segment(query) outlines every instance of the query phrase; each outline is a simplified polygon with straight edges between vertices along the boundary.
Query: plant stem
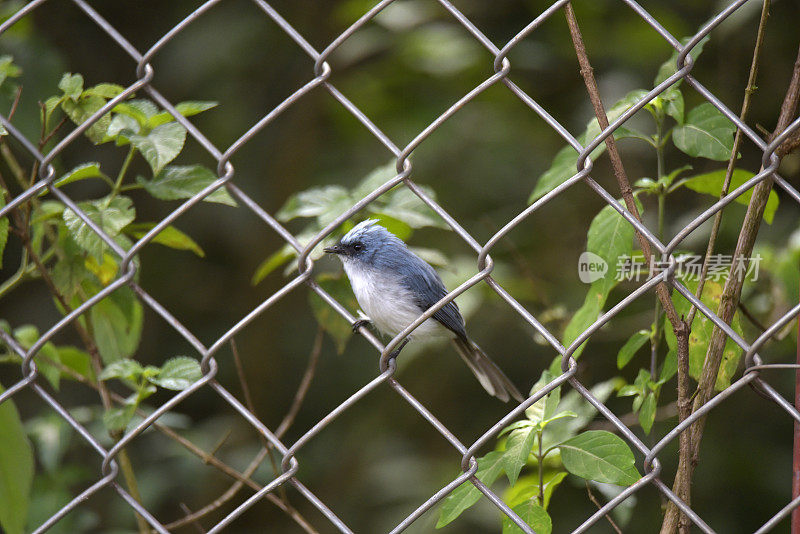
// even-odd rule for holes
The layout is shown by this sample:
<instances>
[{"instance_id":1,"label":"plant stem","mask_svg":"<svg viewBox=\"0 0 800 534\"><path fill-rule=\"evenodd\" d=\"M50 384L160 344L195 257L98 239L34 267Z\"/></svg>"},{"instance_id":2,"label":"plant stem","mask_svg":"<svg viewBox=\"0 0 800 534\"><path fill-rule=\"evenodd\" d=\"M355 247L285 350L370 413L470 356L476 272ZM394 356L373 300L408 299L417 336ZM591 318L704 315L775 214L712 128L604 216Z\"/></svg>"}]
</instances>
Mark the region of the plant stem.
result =
<instances>
[{"instance_id":1,"label":"plant stem","mask_svg":"<svg viewBox=\"0 0 800 534\"><path fill-rule=\"evenodd\" d=\"M539 505L544 509L544 488L543 490L544 483L543 476L544 472L543 467L544 456L542 449L542 429L537 430L538 452L537 461L538 459L538 477L539 481L538 488L539 493L538 497L539 501Z\"/></svg>"},{"instance_id":2,"label":"plant stem","mask_svg":"<svg viewBox=\"0 0 800 534\"><path fill-rule=\"evenodd\" d=\"M660 181L664 174L664 136L663 129L664 118L663 114L659 114L656 118L656 142L655 142L657 162L657 181L659 181L658 198L658 239L663 242L664 238L664 229L666 189ZM654 308L654 323L653 334L651 338L651 355L650 368L651 378L653 381L657 380L658 356L658 352L662 335L662 326L660 318L661 312L661 304L657 294L655 301ZM652 265L651 272L656 272L655 265Z\"/></svg>"},{"instance_id":3,"label":"plant stem","mask_svg":"<svg viewBox=\"0 0 800 534\"><path fill-rule=\"evenodd\" d=\"M112 197L116 196L119 192L122 185L123 180L126 174L130 164L136 152L136 148L132 145L131 145L129 150L121 167L112 191L111 195Z\"/></svg>"},{"instance_id":4,"label":"plant stem","mask_svg":"<svg viewBox=\"0 0 800 534\"><path fill-rule=\"evenodd\" d=\"M118 455L119 462L122 473L129 491L131 495L137 502L141 503L142 501L132 464L125 448L122 448ZM146 520L139 514L135 513L138 529L140 534L148 534L150 529Z\"/></svg>"},{"instance_id":5,"label":"plant stem","mask_svg":"<svg viewBox=\"0 0 800 534\"><path fill-rule=\"evenodd\" d=\"M17 272L0 285L0 298L2 298L6 293L12 289L28 274L32 272L36 269L35 265L28 265L28 257L27 250L23 248L20 265Z\"/></svg>"}]
</instances>

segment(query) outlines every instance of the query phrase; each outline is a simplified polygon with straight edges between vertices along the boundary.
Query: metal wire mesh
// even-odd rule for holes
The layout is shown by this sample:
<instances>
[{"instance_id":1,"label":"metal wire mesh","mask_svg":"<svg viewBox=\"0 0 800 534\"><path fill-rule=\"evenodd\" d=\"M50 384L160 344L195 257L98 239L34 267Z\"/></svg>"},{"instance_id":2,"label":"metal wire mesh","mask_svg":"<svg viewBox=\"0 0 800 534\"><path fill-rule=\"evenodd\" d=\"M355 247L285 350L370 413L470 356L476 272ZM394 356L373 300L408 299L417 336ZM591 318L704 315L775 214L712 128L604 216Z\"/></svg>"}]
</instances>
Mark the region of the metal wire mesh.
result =
<instances>
[{"instance_id":1,"label":"metal wire mesh","mask_svg":"<svg viewBox=\"0 0 800 534\"><path fill-rule=\"evenodd\" d=\"M498 495L474 476L477 470L476 453L537 400L562 384L569 384L615 426L619 434L643 456L643 477L586 519L574 532L585 532L629 496L650 485L678 506L703 533L715 532L698 513L681 501L661 478L660 454L691 424L749 385L755 385L799 423L800 415L788 401L775 391L761 374L766 368L757 352L766 341L800 313L800 305L794 307L753 342L749 344L673 276L677 265L673 253L687 236L733 200L769 176L794 201L800 203L800 194L777 173L776 148L800 126L800 119L794 120L782 135L767 143L691 74L693 65L689 52L727 18L741 8L748 0L736 0L711 19L684 45L669 33L651 14L633 0L619 0L619 9L631 9L678 52L677 70L585 146L512 80L513 66L507 55L524 39L565 6L568 0L555 1L502 47L495 44L449 0L437 2L492 56L494 74L472 89L403 146L399 146L329 81L333 69L327 61L333 52L393 1L380 1L320 52L265 0L252 2L308 56L311 79L258 121L226 149L220 150L164 97L153 83L154 69L150 63L160 50L221 0L209 0L168 31L149 49L141 53L85 0L71 1L136 62L136 80L44 155L2 115L0 122L40 165L37 182L0 209L0 217L46 190L76 213L122 261L119 276L105 288L57 322L27 351L8 334L0 331L4 341L22 357L22 378L0 395L0 404L25 389L32 391L61 416L95 450L103 464L97 480L35 530L44 532L102 488L112 488L158 532L168 532L164 525L126 491L119 482L118 453L165 414L200 389L211 390L234 409L282 455L282 474L244 501L208 532L219 532L266 495L282 486L292 485L341 532L350 533L352 528L297 478L300 451L326 427L376 388L391 388L462 455L461 474L412 511L391 532L401 532L462 483L468 480L525 532L533 532ZM385 346L364 327L359 331L381 354L378 376L354 393L290 445L282 441L215 379L218 368L215 356L219 349L263 312L301 286L308 286L351 324L357 318L315 282L310 252L351 216L400 183L432 209L474 250L478 272L452 291ZM742 377L651 446L645 444L576 378L575 349L623 309L664 281L687 299L747 353ZM466 445L398 382L390 354L411 331L460 294L480 283L488 285L563 356L563 374L511 411L473 442ZM567 348L492 277L493 264L489 254L508 233L549 202L582 181L625 218L669 265L610 309ZM673 239L665 244L615 200L615 196L592 179L593 164L588 155L641 108L678 80L683 80L735 124L763 154L763 170L687 224ZM105 297L127 285L200 354L203 378L162 404L107 450L39 382L40 376L33 358L48 341ZM493 85L504 86L580 154L575 175L519 213L485 243L480 243L414 182L410 155L450 118ZM299 273L208 347L135 281L137 266L133 259L157 234L209 194L223 187L299 253ZM217 180L169 214L126 252L110 237L66 194L52 185L56 175L52 162L94 123L134 92L144 92L170 113L217 162ZM236 186L232 157L287 109L299 104L311 91L323 91L357 119L396 161L397 174L333 220L305 246L269 213ZM48 0L33 0L0 26L1 35ZM776 512L757 532L767 532L800 505L798 498Z\"/></svg>"}]
</instances>

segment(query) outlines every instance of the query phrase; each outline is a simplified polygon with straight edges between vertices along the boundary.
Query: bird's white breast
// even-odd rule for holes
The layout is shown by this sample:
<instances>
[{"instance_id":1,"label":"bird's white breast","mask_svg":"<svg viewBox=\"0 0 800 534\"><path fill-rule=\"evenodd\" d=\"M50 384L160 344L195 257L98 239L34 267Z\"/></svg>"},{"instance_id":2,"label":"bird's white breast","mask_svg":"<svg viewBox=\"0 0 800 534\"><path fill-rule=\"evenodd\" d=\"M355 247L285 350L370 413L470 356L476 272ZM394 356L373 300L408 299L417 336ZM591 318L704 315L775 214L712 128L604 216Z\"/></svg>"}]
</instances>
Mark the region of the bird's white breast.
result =
<instances>
[{"instance_id":1,"label":"bird's white breast","mask_svg":"<svg viewBox=\"0 0 800 534\"><path fill-rule=\"evenodd\" d=\"M408 289L401 285L396 275L379 272L369 267L349 261L344 261L344 267L359 305L380 331L393 336L404 329L421 315L422 311L416 304L412 294ZM450 332L431 317L413 331L409 337L424 337L446 335Z\"/></svg>"}]
</instances>

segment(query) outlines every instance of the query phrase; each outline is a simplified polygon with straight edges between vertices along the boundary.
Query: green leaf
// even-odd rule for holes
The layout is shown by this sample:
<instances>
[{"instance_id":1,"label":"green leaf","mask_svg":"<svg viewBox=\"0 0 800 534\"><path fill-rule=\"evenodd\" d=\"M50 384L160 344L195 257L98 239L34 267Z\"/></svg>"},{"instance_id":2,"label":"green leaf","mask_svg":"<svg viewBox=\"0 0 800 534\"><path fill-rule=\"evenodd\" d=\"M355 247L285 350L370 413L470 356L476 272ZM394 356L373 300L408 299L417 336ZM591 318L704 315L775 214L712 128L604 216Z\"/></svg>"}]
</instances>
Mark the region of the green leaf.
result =
<instances>
[{"instance_id":1,"label":"green leaf","mask_svg":"<svg viewBox=\"0 0 800 534\"><path fill-rule=\"evenodd\" d=\"M143 317L143 310L141 304L129 288L124 287L117 290L90 308L89 316L95 335L95 340L102 359L107 364L129 357L135 353L140 341Z\"/></svg>"},{"instance_id":2,"label":"green leaf","mask_svg":"<svg viewBox=\"0 0 800 534\"><path fill-rule=\"evenodd\" d=\"M86 268L85 261L84 252L68 234L67 228L62 225L59 231L60 234L58 242L64 253L64 257L58 260L53 268L52 274L52 278L55 285L65 298L69 300L77 293L80 288L83 281L89 279L93 279L92 273Z\"/></svg>"},{"instance_id":3,"label":"green leaf","mask_svg":"<svg viewBox=\"0 0 800 534\"><path fill-rule=\"evenodd\" d=\"M560 444L561 458L566 469L571 473L585 479L625 486L633 484L641 477L634 465L635 461L633 454L627 444L619 437L609 432L597 430L584 432Z\"/></svg>"},{"instance_id":4,"label":"green leaf","mask_svg":"<svg viewBox=\"0 0 800 534\"><path fill-rule=\"evenodd\" d=\"M544 506L545 510L548 508L551 497L553 493L567 475L568 473L564 471L559 471L561 472L551 473L544 476Z\"/></svg>"},{"instance_id":5,"label":"green leaf","mask_svg":"<svg viewBox=\"0 0 800 534\"><path fill-rule=\"evenodd\" d=\"M674 86L662 93L659 98L660 98L663 104L665 113L672 117L679 124L683 124L684 120L684 101L682 92Z\"/></svg>"},{"instance_id":6,"label":"green leaf","mask_svg":"<svg viewBox=\"0 0 800 534\"><path fill-rule=\"evenodd\" d=\"M452 492L443 502L436 528L442 528L457 518L460 514L478 501L483 494L471 483L468 479ZM480 481L489 486L495 482L502 472L503 468L503 459L504 453L500 451L494 451L477 460L478 469L475 475Z\"/></svg>"},{"instance_id":7,"label":"green leaf","mask_svg":"<svg viewBox=\"0 0 800 534\"><path fill-rule=\"evenodd\" d=\"M618 282L617 278L620 258L632 256L634 227L628 222L611 206L606 206L594 217L587 234L587 253L594 254L608 266L603 276L592 282L581 308L575 313L565 329L563 337L563 345L568 346L596 321L602 311L609 293ZM583 343L572 356L578 358L587 343ZM637 200L637 206L642 213L642 204Z\"/></svg>"},{"instance_id":8,"label":"green leaf","mask_svg":"<svg viewBox=\"0 0 800 534\"><path fill-rule=\"evenodd\" d=\"M125 358L111 363L103 369L98 377L98 380L103 381L116 378L117 379L127 380L132 382L136 381L143 372L143 368L137 361Z\"/></svg>"},{"instance_id":9,"label":"green leaf","mask_svg":"<svg viewBox=\"0 0 800 534\"><path fill-rule=\"evenodd\" d=\"M2 55L0 58L0 86L9 78L19 77L21 73L21 69L13 63L13 56L9 55Z\"/></svg>"},{"instance_id":10,"label":"green leaf","mask_svg":"<svg viewBox=\"0 0 800 534\"><path fill-rule=\"evenodd\" d=\"M718 198L721 192L727 170L725 169L719 169L719 170L693 176L684 179L683 185L688 188L699 193L707 194ZM764 211L763 218L768 224L772 223L774 216L779 204L779 197L773 189L769 194L768 200ZM740 186L756 175L752 172L740 169L735 169L731 177L729 192L732 191ZM745 205L749 204L753 189L752 188L736 198L735 202Z\"/></svg>"},{"instance_id":11,"label":"green leaf","mask_svg":"<svg viewBox=\"0 0 800 534\"><path fill-rule=\"evenodd\" d=\"M604 276L592 283L592 290L602 295L604 301L612 288L617 284L618 264L620 258L632 256L633 247L634 227L626 220L611 206L605 206L593 220L587 234L587 251L600 257L608 266L608 270ZM637 200L637 206L641 212L643 207ZM624 202L618 201L620 205L624 206Z\"/></svg>"},{"instance_id":12,"label":"green leaf","mask_svg":"<svg viewBox=\"0 0 800 534\"><path fill-rule=\"evenodd\" d=\"M34 474L34 459L32 447L26 435L18 412L13 400L9 399L0 405L0 474L0 525L7 534L23 534L26 530L26 521L30 502L31 490ZM0 384L0 394L5 390Z\"/></svg>"},{"instance_id":13,"label":"green leaf","mask_svg":"<svg viewBox=\"0 0 800 534\"><path fill-rule=\"evenodd\" d=\"M155 235L151 242L160 244L178 250L188 250L194 252L197 256L201 257L205 256L204 252L200 246L186 234L171 225L165 228ZM156 226L156 223L148 222L143 223L135 223L128 225L125 229L126 233L138 239L142 238L147 232Z\"/></svg>"},{"instance_id":14,"label":"green leaf","mask_svg":"<svg viewBox=\"0 0 800 534\"><path fill-rule=\"evenodd\" d=\"M114 98L123 92L124 88L120 85L108 83L101 83L83 91L83 95L88 95L99 96L108 99Z\"/></svg>"},{"instance_id":15,"label":"green leaf","mask_svg":"<svg viewBox=\"0 0 800 534\"><path fill-rule=\"evenodd\" d=\"M167 166L157 174L150 181L141 176L137 177L137 182L143 186L148 193L161 200L173 200L190 198L218 179L217 175L209 169L200 165L192 165L188 166ZM214 202L232 206L237 204L224 187L221 187L202 199L207 202Z\"/></svg>"},{"instance_id":16,"label":"green leaf","mask_svg":"<svg viewBox=\"0 0 800 534\"><path fill-rule=\"evenodd\" d=\"M509 488L504 495L503 499L512 509L516 506L526 501L532 497L538 497L539 484L538 483L538 475L528 475L519 478L517 484ZM566 471L546 471L543 477L544 486L543 484L544 510L548 508L550 500L554 491L568 474Z\"/></svg>"},{"instance_id":17,"label":"green leaf","mask_svg":"<svg viewBox=\"0 0 800 534\"><path fill-rule=\"evenodd\" d=\"M688 170L692 170L693 167L690 165L685 165L681 167L674 170L665 176L659 178L659 183L660 183L671 192L675 188L670 189L675 179L679 175ZM676 184L675 187L680 187L680 185Z\"/></svg>"},{"instance_id":18,"label":"green leaf","mask_svg":"<svg viewBox=\"0 0 800 534\"><path fill-rule=\"evenodd\" d=\"M696 380L700 378L708 347L714 327L714 323L701 312L698 312L695 316L689 337L689 375ZM722 361L715 385L716 390L722 390L730 385L732 377L735 375L742 352L741 348L728 337L723 352ZM705 280L701 301L716 313L723 289L722 284L713 280ZM678 316L687 316L691 306L688 300L675 291L672 297ZM677 340L670 324L665 322L665 335L670 351L677 350ZM738 311L734 316L731 325L732 329L741 336L744 336ZM681 280L692 293L696 295L698 280L684 279Z\"/></svg>"},{"instance_id":19,"label":"green leaf","mask_svg":"<svg viewBox=\"0 0 800 534\"><path fill-rule=\"evenodd\" d=\"M730 158L733 147L733 138L736 128L732 122L710 103L703 103L690 111L684 124L676 126L673 131L672 139L675 146L688 155L695 157L702 157L719 161L724 161Z\"/></svg>"},{"instance_id":20,"label":"green leaf","mask_svg":"<svg viewBox=\"0 0 800 534\"><path fill-rule=\"evenodd\" d=\"M141 99L136 100L131 100L117 104L112 110L115 113L124 115L132 118L136 120L140 127L145 127L149 118L155 115L159 112L158 107L149 100Z\"/></svg>"},{"instance_id":21,"label":"green leaf","mask_svg":"<svg viewBox=\"0 0 800 534\"><path fill-rule=\"evenodd\" d=\"M434 227L449 229L448 225L412 191L404 186L400 186L385 194L381 199L386 201L379 204L373 203L368 206L368 211L378 214L385 215L406 223L413 228ZM425 193L435 200L435 194L430 188L422 187Z\"/></svg>"},{"instance_id":22,"label":"green leaf","mask_svg":"<svg viewBox=\"0 0 800 534\"><path fill-rule=\"evenodd\" d=\"M78 181L91 178L102 178L107 176L100 171L100 164L97 162L88 162L75 167L56 180L54 184L57 188L67 184Z\"/></svg>"},{"instance_id":23,"label":"green leaf","mask_svg":"<svg viewBox=\"0 0 800 534\"><path fill-rule=\"evenodd\" d=\"M95 378L91 363L91 356L86 352L75 347L69 346L59 346L58 350L60 362L65 366L75 372L79 375L90 380L94 381ZM73 379L71 375L65 373L61 374L63 378Z\"/></svg>"},{"instance_id":24,"label":"green leaf","mask_svg":"<svg viewBox=\"0 0 800 534\"><path fill-rule=\"evenodd\" d=\"M506 473L511 485L515 484L522 468L524 467L531 452L537 433L533 427L517 429L511 432L506 442L506 447L503 457L503 468Z\"/></svg>"},{"instance_id":25,"label":"green leaf","mask_svg":"<svg viewBox=\"0 0 800 534\"><path fill-rule=\"evenodd\" d=\"M49 130L50 119L52 115L55 111L62 103L66 97L60 97L55 96L48 98L45 102L45 107L44 118L45 124Z\"/></svg>"},{"instance_id":26,"label":"green leaf","mask_svg":"<svg viewBox=\"0 0 800 534\"><path fill-rule=\"evenodd\" d=\"M204 101L187 101L179 103L175 106L176 110L182 115L186 117L192 116L213 108L217 106L218 102ZM171 113L164 111L149 117L146 125L150 128L176 120Z\"/></svg>"},{"instance_id":27,"label":"green leaf","mask_svg":"<svg viewBox=\"0 0 800 534\"><path fill-rule=\"evenodd\" d=\"M121 431L125 429L135 414L137 404L133 402L126 402L123 406L110 408L103 414L103 422L106 428L110 431Z\"/></svg>"},{"instance_id":28,"label":"green leaf","mask_svg":"<svg viewBox=\"0 0 800 534\"><path fill-rule=\"evenodd\" d=\"M393 159L386 164L372 170L356 187L352 189L352 198L357 199L361 199L383 185L388 181L397 176L396 163Z\"/></svg>"},{"instance_id":29,"label":"green leaf","mask_svg":"<svg viewBox=\"0 0 800 534\"><path fill-rule=\"evenodd\" d=\"M343 353L349 339L353 335L351 325L336 311L314 292L309 291L309 304L319 325L333 338L339 354ZM323 275L317 281L321 288L328 292L335 299L349 309L356 309L358 305L346 278L342 276L335 278Z\"/></svg>"},{"instance_id":30,"label":"green leaf","mask_svg":"<svg viewBox=\"0 0 800 534\"><path fill-rule=\"evenodd\" d=\"M536 425L531 421L526 419L524 420L520 420L513 423L504 428L498 435L498 438L511 431L522 428L531 428Z\"/></svg>"},{"instance_id":31,"label":"green leaf","mask_svg":"<svg viewBox=\"0 0 800 534\"><path fill-rule=\"evenodd\" d=\"M57 87L68 97L74 101L78 100L83 92L83 87L84 81L81 74L64 73Z\"/></svg>"},{"instance_id":32,"label":"green leaf","mask_svg":"<svg viewBox=\"0 0 800 534\"><path fill-rule=\"evenodd\" d=\"M677 372L677 350L670 349L665 356L659 376L659 383L665 383L671 379Z\"/></svg>"},{"instance_id":33,"label":"green leaf","mask_svg":"<svg viewBox=\"0 0 800 534\"><path fill-rule=\"evenodd\" d=\"M657 74L654 80L654 87L663 82L678 70L677 67L678 50L673 50L671 57L661 65ZM695 61L699 56L710 37L706 36L698 42L696 46L689 52L689 56ZM685 46L691 39L691 37L685 37L681 40L681 44ZM676 88L683 81L680 79L673 84L668 89Z\"/></svg>"},{"instance_id":34,"label":"green leaf","mask_svg":"<svg viewBox=\"0 0 800 534\"><path fill-rule=\"evenodd\" d=\"M8 240L9 230L9 221L7 217L2 217L0 220L0 268L2 267L4 251ZM5 196L6 195L0 194L0 209L6 205Z\"/></svg>"},{"instance_id":35,"label":"green leaf","mask_svg":"<svg viewBox=\"0 0 800 534\"><path fill-rule=\"evenodd\" d=\"M622 397L628 396L639 395L643 393L641 388L633 384L627 384L619 389L617 396Z\"/></svg>"},{"instance_id":36,"label":"green leaf","mask_svg":"<svg viewBox=\"0 0 800 534\"><path fill-rule=\"evenodd\" d=\"M296 250L292 246L287 244L278 251L274 253L261 262L257 268L251 280L251 285L257 285L273 271L297 256Z\"/></svg>"},{"instance_id":37,"label":"green leaf","mask_svg":"<svg viewBox=\"0 0 800 534\"><path fill-rule=\"evenodd\" d=\"M139 133L141 128L138 122L133 118L127 115L117 114L116 113L110 123L103 141L115 140L118 146L129 144L129 139L125 136L131 133Z\"/></svg>"},{"instance_id":38,"label":"green leaf","mask_svg":"<svg viewBox=\"0 0 800 534\"><path fill-rule=\"evenodd\" d=\"M59 390L61 373L57 365L60 361L59 357L59 353L55 345L51 342L46 342L39 350L33 358L40 372L48 381L55 390ZM24 325L14 330L13 335L24 349L28 350L39 340L40 334L37 328L32 325Z\"/></svg>"},{"instance_id":39,"label":"green leaf","mask_svg":"<svg viewBox=\"0 0 800 534\"><path fill-rule=\"evenodd\" d=\"M408 247L412 252L431 265L438 267L446 267L450 266L450 259L444 253L439 250L435 249L419 247ZM399 237L399 235L394 232L393 233Z\"/></svg>"},{"instance_id":40,"label":"green leaf","mask_svg":"<svg viewBox=\"0 0 800 534\"><path fill-rule=\"evenodd\" d=\"M606 297L590 288L586 296L583 304L574 314L565 328L562 342L565 347L569 347L578 337L598 319L602 310ZM577 359L580 356L588 341L588 339L576 349L572 356Z\"/></svg>"},{"instance_id":41,"label":"green leaf","mask_svg":"<svg viewBox=\"0 0 800 534\"><path fill-rule=\"evenodd\" d=\"M656 411L657 398L654 392L648 392L645 397L638 414L639 422L646 435L649 435L651 429L654 422Z\"/></svg>"},{"instance_id":42,"label":"green leaf","mask_svg":"<svg viewBox=\"0 0 800 534\"><path fill-rule=\"evenodd\" d=\"M291 196L277 213L276 218L281 221L286 222L298 217L316 217L321 226L325 226L352 206L353 202L347 190L339 185L330 185L306 190Z\"/></svg>"},{"instance_id":43,"label":"green leaf","mask_svg":"<svg viewBox=\"0 0 800 534\"><path fill-rule=\"evenodd\" d=\"M557 153L549 169L540 176L532 193L528 200L529 205L534 202L578 172L577 166L578 152L568 144ZM635 90L630 92L611 107L607 113L609 124L615 120L627 110L638 102L647 92L643 90ZM588 122L586 130L577 138L581 145L585 147L599 135L601 131L598 122L596 118ZM603 141L590 153L590 157L594 162L606 149L606 145ZM618 129L614 134L615 140L618 136L627 137L628 130L621 131Z\"/></svg>"},{"instance_id":44,"label":"green leaf","mask_svg":"<svg viewBox=\"0 0 800 534\"><path fill-rule=\"evenodd\" d=\"M179 356L170 359L163 365L159 373L153 377L148 377L149 381L163 388L180 391L188 388L195 382L202 378L202 374L199 362L192 358L184 356Z\"/></svg>"},{"instance_id":45,"label":"green leaf","mask_svg":"<svg viewBox=\"0 0 800 534\"><path fill-rule=\"evenodd\" d=\"M536 534L550 534L552 531L552 522L550 517L546 511L538 503L536 498L531 498L525 502L514 506L512 509L526 524L532 527ZM507 516L503 514L502 521L503 528L501 534L516 534L524 532Z\"/></svg>"},{"instance_id":46,"label":"green leaf","mask_svg":"<svg viewBox=\"0 0 800 534\"><path fill-rule=\"evenodd\" d=\"M186 136L186 129L178 123L172 122L156 126L147 135L133 134L127 135L131 144L137 148L150 165L154 174L158 173L179 154L183 147ZM108 128L108 124L103 132L105 133Z\"/></svg>"},{"instance_id":47,"label":"green leaf","mask_svg":"<svg viewBox=\"0 0 800 534\"><path fill-rule=\"evenodd\" d=\"M107 100L99 96L90 95L82 97L76 101L69 99L61 101L61 108L66 114L76 125L80 125L87 121L91 116L102 108ZM86 130L85 135L95 144L103 143L111 121L110 113L106 113L101 118L97 120Z\"/></svg>"},{"instance_id":48,"label":"green leaf","mask_svg":"<svg viewBox=\"0 0 800 534\"><path fill-rule=\"evenodd\" d=\"M78 203L78 207L110 237L115 238L121 230L135 219L135 210L130 198L123 196L117 196L112 199L106 198L94 201ZM104 241L71 209L65 209L63 213L63 219L72 237L81 248L102 262L104 252L108 247Z\"/></svg>"},{"instance_id":49,"label":"green leaf","mask_svg":"<svg viewBox=\"0 0 800 534\"><path fill-rule=\"evenodd\" d=\"M620 350L617 357L617 365L618 369L624 368L631 360L636 353L650 338L651 332L647 330L640 330L632 335L626 342Z\"/></svg>"},{"instance_id":50,"label":"green leaf","mask_svg":"<svg viewBox=\"0 0 800 534\"><path fill-rule=\"evenodd\" d=\"M552 415L560 399L560 386L535 402L525 410L525 414L528 419L534 423L538 424ZM529 392L530 397L543 389L555 378L549 370L544 370L539 378ZM553 397L554 402L549 399Z\"/></svg>"}]
</instances>

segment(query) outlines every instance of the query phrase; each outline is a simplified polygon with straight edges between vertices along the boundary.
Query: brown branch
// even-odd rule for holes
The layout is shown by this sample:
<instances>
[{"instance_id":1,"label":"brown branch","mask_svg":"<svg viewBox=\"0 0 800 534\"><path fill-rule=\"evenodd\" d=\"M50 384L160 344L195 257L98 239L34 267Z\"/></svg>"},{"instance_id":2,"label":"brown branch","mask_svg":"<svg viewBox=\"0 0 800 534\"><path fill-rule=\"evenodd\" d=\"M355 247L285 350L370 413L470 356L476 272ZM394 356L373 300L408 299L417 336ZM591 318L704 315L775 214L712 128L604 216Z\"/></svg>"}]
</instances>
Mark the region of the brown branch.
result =
<instances>
[{"instance_id":1,"label":"brown branch","mask_svg":"<svg viewBox=\"0 0 800 534\"><path fill-rule=\"evenodd\" d=\"M604 131L609 124L592 69L571 3L566 3L565 12L571 36L579 63L581 72L600 127ZM621 160L613 135L609 135L605 140L609 155L617 182L628 211L635 217L637 221L641 221L641 217L635 202L632 190ZM669 294L669 289L665 282L661 282L656 287L657 296L676 334L680 331L680 321ZM644 254L647 263L651 265L652 251L650 245L644 235L637 231L637 238Z\"/></svg>"},{"instance_id":2,"label":"brown branch","mask_svg":"<svg viewBox=\"0 0 800 534\"><path fill-rule=\"evenodd\" d=\"M759 64L766 24L769 12L770 0L763 0L762 9L749 74L739 118L743 123L747 120L753 95L757 89L756 84ZM721 224L723 211L719 210L715 215L701 270L701 274L695 295L699 300L702 295L705 282ZM743 136L743 131L737 126L735 137L719 199L723 199L728 193L733 173L735 169L739 147ZM687 317L687 323L691 326L697 311L696 307L692 304Z\"/></svg>"},{"instance_id":3,"label":"brown branch","mask_svg":"<svg viewBox=\"0 0 800 534\"><path fill-rule=\"evenodd\" d=\"M691 408L689 376L689 336L690 328L688 323L682 319L681 326L683 336L677 336L678 348L678 398L677 402L679 422L683 422L690 416ZM692 453L692 435L690 430L686 429L679 436L679 458L690 458ZM680 534L688 534L691 524L687 516L681 512L678 524ZM690 484L682 485L682 487L678 497L686 503L690 503ZM679 469L683 469L682 476L689 480L691 475L688 462L679 463Z\"/></svg>"},{"instance_id":4,"label":"brown branch","mask_svg":"<svg viewBox=\"0 0 800 534\"><path fill-rule=\"evenodd\" d=\"M303 402L315 373L321 352L324 332L319 326L312 348L307 366L289 410L275 433L278 438L282 437L291 426ZM169 529L176 528L206 515L219 508L235 496L241 488L245 481L237 479L225 492L212 502L188 516L165 526ZM295 508L288 503L288 499L282 499L269 493L266 497L288 515L308 533L313 534L317 532ZM277 476L277 467L269 451L273 447L269 444L263 448L243 473L248 478L260 465L268 454L273 464L273 469ZM243 388L243 393L247 403L252 404L244 377L236 345L232 342L231 346L237 368Z\"/></svg>"},{"instance_id":5,"label":"brown branch","mask_svg":"<svg viewBox=\"0 0 800 534\"><path fill-rule=\"evenodd\" d=\"M265 448L257 455L245 471L241 473L207 452L192 442L161 423L154 422L152 426L168 438L174 441L202 460L206 464L214 467L235 480L235 489L229 497L212 508L199 510L180 520L165 526L169 529L176 528L191 522L218 508L237 493L242 486L246 485L255 491L260 491L264 487L249 478L264 459ZM276 495L268 494L264 497L277 506L290 517L309 534L317 534L316 530L293 507L287 507ZM56 367L63 373L68 375L73 379L93 389L98 390L100 385L61 363L50 359L42 354L42 359ZM125 398L111 391L110 400L121 405L125 403ZM145 411L137 408L137 414L144 417L148 415Z\"/></svg>"},{"instance_id":6,"label":"brown branch","mask_svg":"<svg viewBox=\"0 0 800 534\"><path fill-rule=\"evenodd\" d=\"M18 86L15 93L15 97L7 117L7 119L10 123L16 111L21 98L22 86Z\"/></svg>"},{"instance_id":7,"label":"brown branch","mask_svg":"<svg viewBox=\"0 0 800 534\"><path fill-rule=\"evenodd\" d=\"M275 433L276 437L279 439L286 433L293 423L297 414L301 407L315 374L321 352L324 331L320 325L317 331L306 369L296 392L289 410L279 425Z\"/></svg>"},{"instance_id":8,"label":"brown branch","mask_svg":"<svg viewBox=\"0 0 800 534\"><path fill-rule=\"evenodd\" d=\"M748 263L760 225L773 181L771 175L754 187L732 259L732 265L737 265L741 262ZM693 407L695 411L707 402L711 397L727 336L721 329L715 326L706 356L703 372L698 387L699 392ZM780 134L792 120L800 94L800 49L793 70L792 79L783 104L774 135ZM716 314L726 323L730 323L737 308L744 280L744 276L729 276L726 281ZM694 426L693 432L697 438L702 435L704 421L702 417ZM696 456L699 440L692 438Z\"/></svg>"},{"instance_id":9,"label":"brown branch","mask_svg":"<svg viewBox=\"0 0 800 534\"><path fill-rule=\"evenodd\" d=\"M201 534L206 534L206 530L198 523L195 521L191 521L192 525L194 526L195 530ZM189 517L192 513L189 507L184 503L180 503L180 507L183 512Z\"/></svg>"},{"instance_id":10,"label":"brown branch","mask_svg":"<svg viewBox=\"0 0 800 534\"><path fill-rule=\"evenodd\" d=\"M752 251L766 204L772 187L773 178L771 175L754 187L732 259L732 265L737 265L742 261L746 266ZM693 413L701 408L712 396L727 337L723 330L715 326L713 330L693 405ZM672 490L679 494L691 484L691 478L699 457L700 442L704 431L705 417L701 417L687 431L691 432L692 453L690 458L680 457L679 468ZM777 135L787 127L793 118L800 94L800 50L799 50L790 82L773 135ZM744 280L743 276L729 276L725 284L716 313L725 323L730 324L738 305ZM668 505L661 531L662 534L671 534L675 529L677 509L674 505ZM767 19L763 10L769 9L767 0L762 10L762 23ZM759 25L759 32L763 32L763 24Z\"/></svg>"}]
</instances>

